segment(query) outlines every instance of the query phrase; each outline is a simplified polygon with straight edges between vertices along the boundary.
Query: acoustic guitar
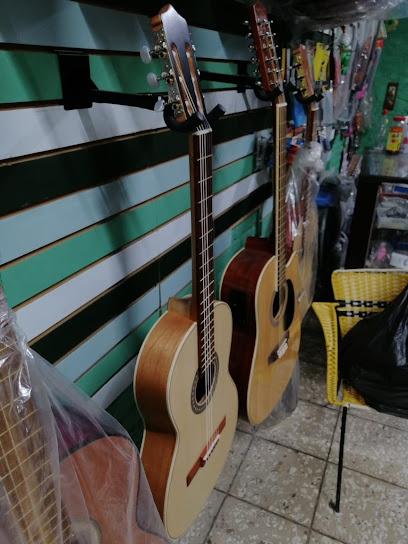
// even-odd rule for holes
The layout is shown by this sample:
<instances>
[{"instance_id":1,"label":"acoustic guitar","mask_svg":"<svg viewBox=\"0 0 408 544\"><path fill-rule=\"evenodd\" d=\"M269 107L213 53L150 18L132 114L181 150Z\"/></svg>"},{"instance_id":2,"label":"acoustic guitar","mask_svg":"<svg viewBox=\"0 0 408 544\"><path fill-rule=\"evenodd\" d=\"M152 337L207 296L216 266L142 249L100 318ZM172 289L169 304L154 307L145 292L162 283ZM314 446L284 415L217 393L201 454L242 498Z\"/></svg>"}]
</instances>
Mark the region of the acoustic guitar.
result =
<instances>
[{"instance_id":1,"label":"acoustic guitar","mask_svg":"<svg viewBox=\"0 0 408 544\"><path fill-rule=\"evenodd\" d=\"M144 530L138 520L137 501L140 484L140 467L135 447L126 436L101 436L101 429L70 407L66 410L71 416L69 422L58 419L59 409L55 415L38 371L27 364L24 344L20 346L7 312L2 311L6 305L3 294L0 290L0 329L0 443L0 544L100 544L104 543L123 544L164 544L163 538Z\"/></svg>"},{"instance_id":2,"label":"acoustic guitar","mask_svg":"<svg viewBox=\"0 0 408 544\"><path fill-rule=\"evenodd\" d=\"M167 309L144 340L136 364L134 386L136 402L145 424L145 428L141 452L143 465L158 509L169 536L174 540L186 532L206 501L222 469L231 445L237 421L238 401L236 388L228 370L228 363L232 331L231 311L226 303L214 301L212 189L212 131L205 112L191 40L186 22L169 4L151 19L156 45L160 51L169 94L169 105L174 113L174 122L190 129L189 138L192 235L192 297L187 299L170 298Z\"/></svg>"},{"instance_id":3,"label":"acoustic guitar","mask_svg":"<svg viewBox=\"0 0 408 544\"><path fill-rule=\"evenodd\" d=\"M314 167L307 166L304 170L304 174L300 184L300 222L301 242L299 254L299 282L300 290L298 294L300 317L302 319L311 305L313 299L318 261L317 247L318 231L318 223L317 210L313 201L312 186L315 182L316 172ZM310 101L314 95L314 91L306 48L301 43L293 52L293 56L299 84L299 91L303 99ZM305 145L310 149L311 143L316 141L317 131L317 119L319 107L315 100L308 103Z\"/></svg>"},{"instance_id":4,"label":"acoustic guitar","mask_svg":"<svg viewBox=\"0 0 408 544\"><path fill-rule=\"evenodd\" d=\"M241 413L253 424L259 424L269 415L281 397L292 375L296 363L300 340L300 321L296 294L298 290L298 254L294 252L287 263L286 256L286 204L285 200L286 178L286 125L287 105L281 91L274 101L275 115L274 138L274 235L266 239L248 237L244 249L231 259L223 275L221 289L221 299L231 305L234 326L230 362L230 371L237 386ZM259 0L250 9L250 21L264 91L271 92L283 89L276 49L265 9Z\"/></svg>"}]
</instances>

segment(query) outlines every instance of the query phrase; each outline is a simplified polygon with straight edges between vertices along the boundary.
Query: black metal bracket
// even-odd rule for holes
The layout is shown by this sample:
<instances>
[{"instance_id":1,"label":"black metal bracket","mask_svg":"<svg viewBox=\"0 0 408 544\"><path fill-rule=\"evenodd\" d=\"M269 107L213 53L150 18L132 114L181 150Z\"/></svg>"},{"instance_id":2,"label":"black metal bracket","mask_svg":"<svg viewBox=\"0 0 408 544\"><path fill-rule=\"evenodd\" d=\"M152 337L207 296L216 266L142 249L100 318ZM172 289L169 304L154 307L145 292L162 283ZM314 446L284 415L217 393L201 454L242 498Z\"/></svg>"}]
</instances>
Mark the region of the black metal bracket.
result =
<instances>
[{"instance_id":1,"label":"black metal bracket","mask_svg":"<svg viewBox=\"0 0 408 544\"><path fill-rule=\"evenodd\" d=\"M124 105L142 108L152 110L162 110L165 105L165 100L162 104L158 103L159 96L156 94L136 94L99 90L92 80L90 74L89 56L81 52L69 51L56 51L60 73L64 110L91 108L93 103L106 103Z\"/></svg>"},{"instance_id":2,"label":"black metal bracket","mask_svg":"<svg viewBox=\"0 0 408 544\"><path fill-rule=\"evenodd\" d=\"M237 67L237 74L224 74L206 71L200 71L200 81L212 81L236 85L236 89L238 93L242 93L249 89L253 89L257 97L257 98L263 101L273 101L281 92L278 88L274 91L270 93L264 91L255 77L248 75L247 69L248 65L248 62L240 60L242 61L236 61Z\"/></svg>"},{"instance_id":3,"label":"black metal bracket","mask_svg":"<svg viewBox=\"0 0 408 544\"><path fill-rule=\"evenodd\" d=\"M100 90L91 79L90 72L89 56L80 52L70 51L56 51L60 73L64 110L91 108L93 103L106 103L131 106L158 111L162 111L166 125L172 130L179 132L189 132L208 122L212 124L224 114L225 110L221 105L217 105L206 117L198 111L185 121L177 121L170 105L156 94L134 94Z\"/></svg>"},{"instance_id":4,"label":"black metal bracket","mask_svg":"<svg viewBox=\"0 0 408 544\"><path fill-rule=\"evenodd\" d=\"M294 95L297 101L302 104L305 105L309 104L313 102L318 102L322 100L324 96L320 93L316 95L317 94L314 94L307 98L303 98L299 90L293 83L289 82L286 85L286 90Z\"/></svg>"},{"instance_id":5,"label":"black metal bracket","mask_svg":"<svg viewBox=\"0 0 408 544\"><path fill-rule=\"evenodd\" d=\"M260 86L256 86L254 89L254 93L259 100L271 102L272 101L279 96L282 92L280 88L276 87L274 91L270 92L267 92L263 90Z\"/></svg>"}]
</instances>

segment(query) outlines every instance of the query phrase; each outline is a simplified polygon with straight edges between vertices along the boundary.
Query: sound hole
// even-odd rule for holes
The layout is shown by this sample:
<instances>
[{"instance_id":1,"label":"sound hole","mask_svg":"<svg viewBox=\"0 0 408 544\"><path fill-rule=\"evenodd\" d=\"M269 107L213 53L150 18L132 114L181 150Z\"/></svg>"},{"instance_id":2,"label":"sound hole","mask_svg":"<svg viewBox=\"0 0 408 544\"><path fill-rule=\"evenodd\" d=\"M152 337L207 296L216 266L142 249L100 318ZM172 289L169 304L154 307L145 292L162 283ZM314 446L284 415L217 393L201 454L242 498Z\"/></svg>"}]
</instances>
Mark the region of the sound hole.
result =
<instances>
[{"instance_id":1,"label":"sound hole","mask_svg":"<svg viewBox=\"0 0 408 544\"><path fill-rule=\"evenodd\" d=\"M276 292L271 304L270 317L272 325L276 325L281 318L283 319L284 330L288 330L293 321L295 308L295 294L293 285L291 281L287 281L285 285L281 288L280 293ZM282 317L282 312L284 313Z\"/></svg>"},{"instance_id":2,"label":"sound hole","mask_svg":"<svg viewBox=\"0 0 408 544\"><path fill-rule=\"evenodd\" d=\"M215 353L215 358L203 374L198 368L193 383L191 394L191 404L193 412L197 414L203 412L210 401L216 386L219 368L218 356Z\"/></svg>"},{"instance_id":3,"label":"sound hole","mask_svg":"<svg viewBox=\"0 0 408 544\"><path fill-rule=\"evenodd\" d=\"M272 320L276 321L280 318L280 314L285 305L286 300L287 290L286 285L285 285L280 288L279 292L276 292L272 303L271 310L271 316Z\"/></svg>"},{"instance_id":4,"label":"sound hole","mask_svg":"<svg viewBox=\"0 0 408 544\"><path fill-rule=\"evenodd\" d=\"M295 294L293 285L291 281L287 281L287 302L285 312L284 320L285 326L285 330L288 330L293 321L295 308Z\"/></svg>"}]
</instances>

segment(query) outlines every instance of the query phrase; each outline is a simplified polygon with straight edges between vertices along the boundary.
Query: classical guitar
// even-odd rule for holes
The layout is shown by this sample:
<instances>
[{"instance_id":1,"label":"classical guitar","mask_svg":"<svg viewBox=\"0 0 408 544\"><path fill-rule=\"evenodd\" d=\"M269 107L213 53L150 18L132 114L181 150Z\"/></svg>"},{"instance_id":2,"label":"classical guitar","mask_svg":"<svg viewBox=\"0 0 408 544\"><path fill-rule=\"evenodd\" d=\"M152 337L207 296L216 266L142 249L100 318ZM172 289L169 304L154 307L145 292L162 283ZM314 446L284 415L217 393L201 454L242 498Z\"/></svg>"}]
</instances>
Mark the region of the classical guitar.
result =
<instances>
[{"instance_id":1,"label":"classical guitar","mask_svg":"<svg viewBox=\"0 0 408 544\"><path fill-rule=\"evenodd\" d=\"M61 409L51 405L38 370L28 366L24 343L19 341L3 294L0 289L0 540L1 544L101 544L105 542L116 544L164 544L164 539L143 529L138 519L137 502L140 484L140 467L135 447L126 436L101 435L101 428L76 412L73 406L68 407L69 421L61 416Z\"/></svg>"},{"instance_id":2,"label":"classical guitar","mask_svg":"<svg viewBox=\"0 0 408 544\"><path fill-rule=\"evenodd\" d=\"M301 245L299 255L299 264L300 290L298 296L299 309L301 320L306 313L312 303L314 292L317 267L317 249L318 227L317 209L313 201L313 183L315 183L316 172L314 166L306 166L303 170L303 175L300 185L300 203ZM305 46L301 44L293 52L293 56L299 84L299 91L303 99L309 101L308 105L305 144L308 151L316 140L317 130L317 118L320 106L312 99L315 95Z\"/></svg>"},{"instance_id":3,"label":"classical guitar","mask_svg":"<svg viewBox=\"0 0 408 544\"><path fill-rule=\"evenodd\" d=\"M206 501L222 469L230 448L236 427L238 408L237 391L228 369L232 329L231 311L226 303L214 301L212 189L212 131L205 112L192 45L186 22L169 4L150 20L157 45L160 50L169 93L169 105L174 113L173 122L189 129L190 177L192 236L192 297L188 299L170 298L167 309L144 340L136 363L134 387L136 401L145 425L141 454L144 468L158 509L170 537L174 539L186 532Z\"/></svg>"},{"instance_id":4,"label":"classical guitar","mask_svg":"<svg viewBox=\"0 0 408 544\"><path fill-rule=\"evenodd\" d=\"M274 235L267 239L248 238L244 249L231 259L223 275L221 289L221 299L229 303L232 309L234 326L230 362L230 370L238 389L241 413L253 424L259 424L269 415L281 397L292 375L296 363L300 340L300 324L297 301L298 255L294 252L287 263L285 247L286 215L285 193L286 169L286 117L287 107L282 89L282 84L276 50L265 9L259 0L250 9L250 21L264 90L268 92L279 92L274 101L275 114L274 133Z\"/></svg>"}]
</instances>

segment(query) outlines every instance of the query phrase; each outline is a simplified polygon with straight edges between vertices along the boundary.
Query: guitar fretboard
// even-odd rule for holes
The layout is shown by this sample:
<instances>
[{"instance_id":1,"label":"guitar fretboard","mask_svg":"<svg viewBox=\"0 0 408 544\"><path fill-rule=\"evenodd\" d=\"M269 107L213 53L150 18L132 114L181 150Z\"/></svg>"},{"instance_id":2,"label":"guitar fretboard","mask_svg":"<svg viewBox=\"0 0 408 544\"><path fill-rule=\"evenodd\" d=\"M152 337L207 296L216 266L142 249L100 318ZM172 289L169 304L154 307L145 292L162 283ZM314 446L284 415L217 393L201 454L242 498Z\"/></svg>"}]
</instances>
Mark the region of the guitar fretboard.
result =
<instances>
[{"instance_id":1,"label":"guitar fretboard","mask_svg":"<svg viewBox=\"0 0 408 544\"><path fill-rule=\"evenodd\" d=\"M275 172L275 192L274 196L275 202L274 206L275 210L275 249L277 261L277 285L279 289L285 285L286 279L286 254L285 250L286 244L286 152L286 115L287 105L283 100L276 105L275 134L275 162L274 166Z\"/></svg>"},{"instance_id":2,"label":"guitar fretboard","mask_svg":"<svg viewBox=\"0 0 408 544\"><path fill-rule=\"evenodd\" d=\"M5 494L7 499L4 514L0 522L4 531L9 534L12 542L24 544L46 544L67 543L73 540L69 520L58 496L54 481L45 433L33 396L30 377L23 355L15 345L6 346L0 343L0 464L1 494Z\"/></svg>"},{"instance_id":3,"label":"guitar fretboard","mask_svg":"<svg viewBox=\"0 0 408 544\"><path fill-rule=\"evenodd\" d=\"M193 315L198 325L198 344L199 362L202 373L210 366L214 356L214 333L213 312L214 290L213 257L213 243L214 237L212 207L212 133L210 129L194 133L190 137L190 179L192 222L192 255L193 277Z\"/></svg>"}]
</instances>

